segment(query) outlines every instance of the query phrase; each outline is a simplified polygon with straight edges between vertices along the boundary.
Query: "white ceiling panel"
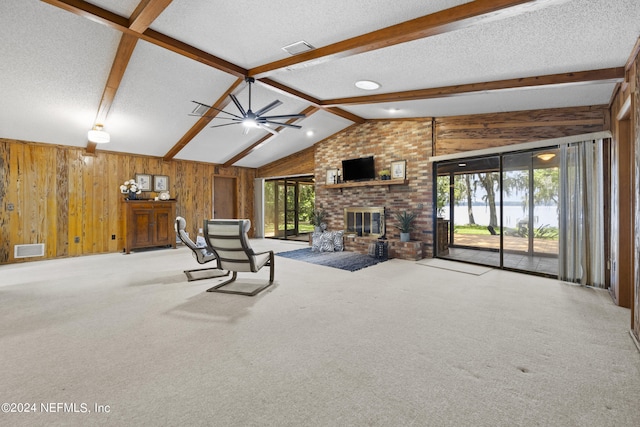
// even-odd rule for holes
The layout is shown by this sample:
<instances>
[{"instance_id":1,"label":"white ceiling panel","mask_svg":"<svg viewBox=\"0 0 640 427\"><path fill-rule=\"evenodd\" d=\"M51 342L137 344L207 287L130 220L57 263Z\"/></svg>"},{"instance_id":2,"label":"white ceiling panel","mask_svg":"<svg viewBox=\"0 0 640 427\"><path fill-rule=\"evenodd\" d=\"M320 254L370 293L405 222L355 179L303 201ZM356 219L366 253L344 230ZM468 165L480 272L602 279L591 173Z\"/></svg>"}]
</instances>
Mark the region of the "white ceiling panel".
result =
<instances>
[{"instance_id":1,"label":"white ceiling panel","mask_svg":"<svg viewBox=\"0 0 640 427\"><path fill-rule=\"evenodd\" d=\"M151 28L246 68L250 68L290 56L280 48L303 39L315 47L320 47L461 4L468 3L470 0L403 0L400 8L397 2L386 0L323 0L317 1L281 0L274 2L258 2L254 0L237 0L230 2L202 0L180 1L174 0L153 24Z\"/></svg>"},{"instance_id":2,"label":"white ceiling panel","mask_svg":"<svg viewBox=\"0 0 640 427\"><path fill-rule=\"evenodd\" d=\"M195 105L190 101L195 100L211 105L236 81L235 77L140 40L135 49L105 124L105 130L112 134L108 150L161 156L165 155L195 123L199 118L189 116Z\"/></svg>"},{"instance_id":3,"label":"white ceiling panel","mask_svg":"<svg viewBox=\"0 0 640 427\"><path fill-rule=\"evenodd\" d=\"M104 9L123 17L130 17L140 2L140 0L93 0L89 2Z\"/></svg>"},{"instance_id":4,"label":"white ceiling panel","mask_svg":"<svg viewBox=\"0 0 640 427\"><path fill-rule=\"evenodd\" d=\"M362 54L293 71L279 70L272 78L320 99L329 99L463 84L623 66L628 58L640 31L640 2L636 0L573 0L522 15ZM363 78L381 83L381 88L373 93L355 88L354 83Z\"/></svg>"},{"instance_id":5,"label":"white ceiling panel","mask_svg":"<svg viewBox=\"0 0 640 427\"><path fill-rule=\"evenodd\" d=\"M540 87L522 90L504 90L492 92L468 94L436 99L375 104L344 107L344 109L365 118L396 118L439 117L539 109L608 104L616 83L603 83L591 85L551 86Z\"/></svg>"},{"instance_id":6,"label":"white ceiling panel","mask_svg":"<svg viewBox=\"0 0 640 427\"><path fill-rule=\"evenodd\" d=\"M35 0L2 0L0 4L0 92L0 137L75 146L87 146L87 132L92 126L121 33Z\"/></svg>"},{"instance_id":7,"label":"white ceiling panel","mask_svg":"<svg viewBox=\"0 0 640 427\"><path fill-rule=\"evenodd\" d=\"M150 26L161 35L149 34L161 40L164 34L186 44L170 48L139 40L109 111L104 127L111 135L111 142L96 149L164 157L188 132L199 118L190 116L196 100L212 106L238 78L190 58L198 53L188 45L247 69L290 57L281 47L302 40L321 47L466 3L470 0L407 0L400 3L386 0L321 0L314 2L282 0L276 2L188 0L173 0ZM277 98L284 102L268 115L301 113L315 97L320 100L416 90L625 66L640 33L640 0L547 0L535 3L534 11L500 14L500 20L482 20L474 26L365 53L273 72L267 77L285 86L278 90L257 83L253 89L252 110L258 110ZM0 137L86 147L88 130L93 125L122 33L88 16L94 5L128 19L139 6L154 6L142 0L111 0L67 1L71 12L38 0L4 0L0 2ZM590 85L556 86L472 93L438 99L363 105L342 104L337 107L366 119L445 116L604 104L610 101L615 84L606 82ZM350 125L350 121L322 110L301 121L303 131L287 129L235 164L257 168L307 147ZM240 124L202 130L174 157L181 159L224 164L269 133L255 129L245 136ZM367 92L354 88L355 81L368 78L383 85L378 91ZM247 89L239 93L240 102L248 109ZM224 109L236 115L236 107L231 103ZM210 125L227 122L217 117ZM309 138L305 132L311 128L316 132Z\"/></svg>"},{"instance_id":8,"label":"white ceiling panel","mask_svg":"<svg viewBox=\"0 0 640 427\"><path fill-rule=\"evenodd\" d=\"M282 158L307 148L328 137L353 124L351 121L344 119L323 111L319 111L314 114L296 123L302 126L300 130L290 129L284 130L278 135L271 138L244 158L235 164L236 166L253 167L259 167L276 159Z\"/></svg>"}]
</instances>

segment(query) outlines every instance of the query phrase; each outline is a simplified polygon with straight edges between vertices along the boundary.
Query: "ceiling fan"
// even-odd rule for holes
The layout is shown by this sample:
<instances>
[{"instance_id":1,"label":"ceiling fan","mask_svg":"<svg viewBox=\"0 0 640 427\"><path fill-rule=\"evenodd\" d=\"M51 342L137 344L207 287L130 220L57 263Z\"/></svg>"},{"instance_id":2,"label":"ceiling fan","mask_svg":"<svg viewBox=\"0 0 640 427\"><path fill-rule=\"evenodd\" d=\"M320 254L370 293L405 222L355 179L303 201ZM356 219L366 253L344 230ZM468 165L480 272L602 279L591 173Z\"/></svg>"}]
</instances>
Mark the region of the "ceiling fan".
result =
<instances>
[{"instance_id":1,"label":"ceiling fan","mask_svg":"<svg viewBox=\"0 0 640 427\"><path fill-rule=\"evenodd\" d=\"M267 116L263 115L282 104L278 99L274 101L257 111L253 112L251 108L251 86L256 80L252 77L246 77L245 80L247 82L249 91L248 106L247 110L244 109L234 94L229 95L239 111L240 115L235 114L195 101L191 101L197 105L193 112L188 115L203 117L204 108L216 110L229 116L225 117L216 116L212 118L232 121L231 123L219 124L210 127L219 127L237 124L241 124L245 127L243 134L247 134L251 128L261 128L277 136L278 132L270 126L279 126L298 129L301 129L301 126L279 121L290 119L301 119L307 116L304 114L294 114Z\"/></svg>"}]
</instances>

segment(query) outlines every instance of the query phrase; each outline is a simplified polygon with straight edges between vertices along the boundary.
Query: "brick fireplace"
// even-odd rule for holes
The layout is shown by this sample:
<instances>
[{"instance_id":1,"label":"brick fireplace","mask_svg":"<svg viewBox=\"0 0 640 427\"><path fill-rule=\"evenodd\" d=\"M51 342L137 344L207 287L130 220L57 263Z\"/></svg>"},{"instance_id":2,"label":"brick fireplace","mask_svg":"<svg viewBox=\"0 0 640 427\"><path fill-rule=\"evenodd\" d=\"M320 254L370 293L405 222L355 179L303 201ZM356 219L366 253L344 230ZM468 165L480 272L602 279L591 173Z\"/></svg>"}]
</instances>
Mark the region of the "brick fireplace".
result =
<instances>
[{"instance_id":1,"label":"brick fireplace","mask_svg":"<svg viewBox=\"0 0 640 427\"><path fill-rule=\"evenodd\" d=\"M339 133L315 145L315 163L316 189L315 207L328 213L326 221L329 230L345 230L345 249L367 253L369 244L375 243L380 236L385 235L389 248L389 256L407 259L418 259L432 255L434 220L432 202L432 166L429 160L432 150L431 119L372 120ZM341 170L342 160L374 156L376 176L382 169L391 169L391 162L406 161L406 178L402 184L386 183L378 178L369 183L365 182L336 184L325 179L327 172ZM395 214L405 211L416 213L417 217L411 236L411 242L401 242Z\"/></svg>"}]
</instances>

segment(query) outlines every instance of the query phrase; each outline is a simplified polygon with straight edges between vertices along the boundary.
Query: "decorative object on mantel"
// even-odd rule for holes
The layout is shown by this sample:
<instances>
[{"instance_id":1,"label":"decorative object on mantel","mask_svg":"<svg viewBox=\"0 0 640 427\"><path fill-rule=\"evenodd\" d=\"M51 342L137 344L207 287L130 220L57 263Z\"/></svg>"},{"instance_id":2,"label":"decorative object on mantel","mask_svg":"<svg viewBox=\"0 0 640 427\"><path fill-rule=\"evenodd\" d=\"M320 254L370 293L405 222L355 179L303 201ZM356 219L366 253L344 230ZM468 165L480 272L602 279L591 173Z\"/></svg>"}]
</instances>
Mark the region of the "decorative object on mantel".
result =
<instances>
[{"instance_id":1,"label":"decorative object on mantel","mask_svg":"<svg viewBox=\"0 0 640 427\"><path fill-rule=\"evenodd\" d=\"M338 169L328 169L326 173L326 184L334 184L338 183Z\"/></svg>"},{"instance_id":2,"label":"decorative object on mantel","mask_svg":"<svg viewBox=\"0 0 640 427\"><path fill-rule=\"evenodd\" d=\"M398 224L394 226L400 230L400 242L410 242L410 232L414 229L413 224L417 216L415 213L411 213L406 211L395 213L395 217L398 222Z\"/></svg>"},{"instance_id":3,"label":"decorative object on mantel","mask_svg":"<svg viewBox=\"0 0 640 427\"><path fill-rule=\"evenodd\" d=\"M400 160L402 161L397 161L391 162L391 179L403 179L403 181L406 177L406 160Z\"/></svg>"},{"instance_id":4,"label":"decorative object on mantel","mask_svg":"<svg viewBox=\"0 0 640 427\"><path fill-rule=\"evenodd\" d=\"M123 194L127 194L127 200L136 200L138 195L143 191L139 187L135 179L131 179L124 182L124 184L120 186L120 192Z\"/></svg>"},{"instance_id":5,"label":"decorative object on mantel","mask_svg":"<svg viewBox=\"0 0 640 427\"><path fill-rule=\"evenodd\" d=\"M380 179L383 180L390 180L391 178L390 172L388 169L384 169L379 172Z\"/></svg>"},{"instance_id":6,"label":"decorative object on mantel","mask_svg":"<svg viewBox=\"0 0 640 427\"><path fill-rule=\"evenodd\" d=\"M158 195L159 200L163 201L170 200L171 197L169 191L162 191L161 193L160 191L159 197Z\"/></svg>"}]
</instances>

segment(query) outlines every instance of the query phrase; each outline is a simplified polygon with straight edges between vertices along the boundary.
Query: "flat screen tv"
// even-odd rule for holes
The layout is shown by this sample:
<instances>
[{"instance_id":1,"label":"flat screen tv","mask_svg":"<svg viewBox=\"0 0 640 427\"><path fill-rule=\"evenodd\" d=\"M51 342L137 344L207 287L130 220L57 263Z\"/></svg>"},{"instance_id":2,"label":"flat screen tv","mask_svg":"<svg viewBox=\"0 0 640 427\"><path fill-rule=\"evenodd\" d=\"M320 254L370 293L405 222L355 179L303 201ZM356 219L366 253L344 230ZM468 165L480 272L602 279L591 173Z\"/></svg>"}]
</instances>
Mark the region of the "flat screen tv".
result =
<instances>
[{"instance_id":1,"label":"flat screen tv","mask_svg":"<svg viewBox=\"0 0 640 427\"><path fill-rule=\"evenodd\" d=\"M370 157L342 160L342 179L345 181L352 181L375 180L375 174L374 159L372 155Z\"/></svg>"}]
</instances>

